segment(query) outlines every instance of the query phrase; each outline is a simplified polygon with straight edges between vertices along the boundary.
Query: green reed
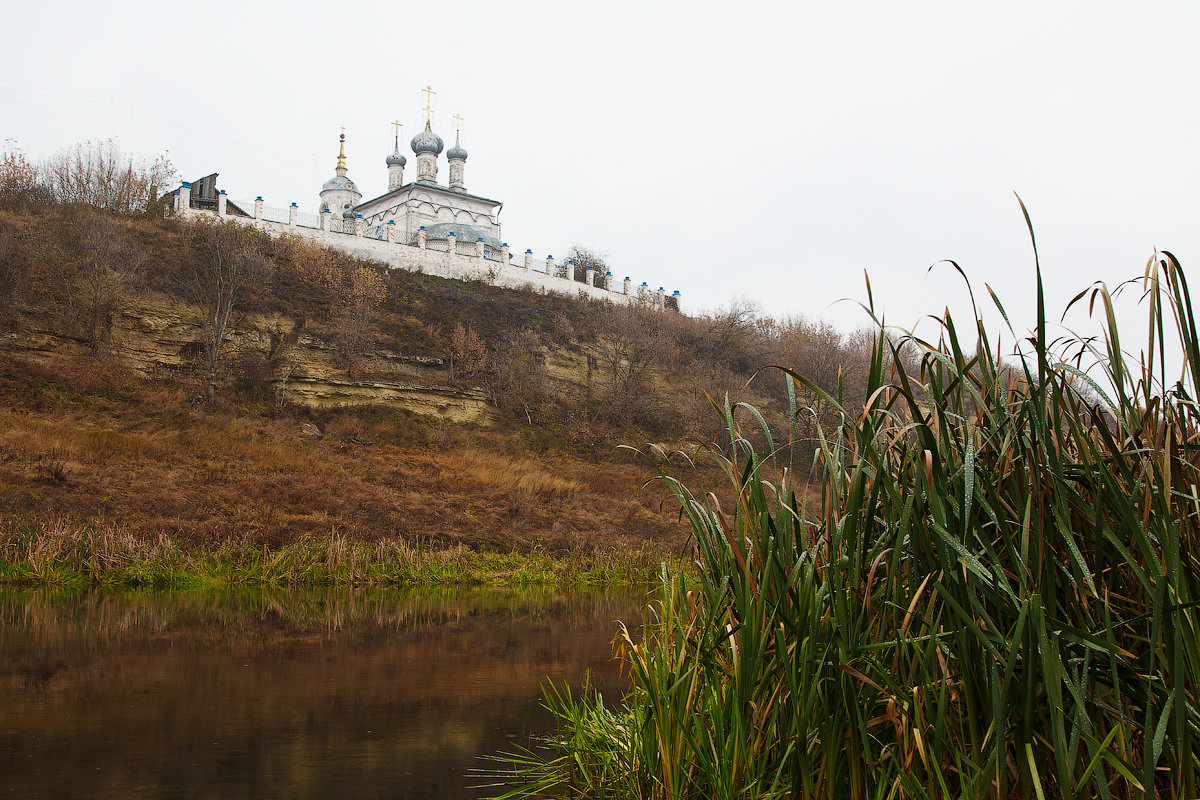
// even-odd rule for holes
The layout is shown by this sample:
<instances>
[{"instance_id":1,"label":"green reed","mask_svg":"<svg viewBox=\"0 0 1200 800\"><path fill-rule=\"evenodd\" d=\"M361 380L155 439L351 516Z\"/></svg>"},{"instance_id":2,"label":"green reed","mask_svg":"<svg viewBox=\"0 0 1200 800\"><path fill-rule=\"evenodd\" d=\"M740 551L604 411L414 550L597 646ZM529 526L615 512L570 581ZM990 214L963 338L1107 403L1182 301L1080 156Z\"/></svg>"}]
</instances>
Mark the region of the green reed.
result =
<instances>
[{"instance_id":1,"label":"green reed","mask_svg":"<svg viewBox=\"0 0 1200 800\"><path fill-rule=\"evenodd\" d=\"M1123 349L1108 288L1098 284L1072 302L1087 302L1103 323L1103 337L1049 342L1039 266L1037 326L1023 358L1002 360L976 308L969 330L944 314L938 341L877 335L866 402L853 408L789 369L789 400L797 420L801 392L839 410L840 424L821 430L814 471L821 499L806 507L800 488L808 466L792 462L795 436L781 442L751 406L718 406L731 444L709 452L728 477L731 504L691 493L664 452L656 451L663 477L692 524L700 569L698 586L663 575L661 598L649 609L642 642L622 628L616 642L633 683L624 705L610 711L599 698L548 693L548 704L559 716L560 734L543 748L510 755L509 794L633 798L1196 798L1200 752L1197 523L1200 518L1200 417L1193 393L1200 384L1200 343L1185 276L1172 254L1157 253L1141 281L1150 324L1141 358L1135 362ZM1184 362L1179 380L1166 376L1167 334L1177 340Z\"/></svg>"},{"instance_id":2,"label":"green reed","mask_svg":"<svg viewBox=\"0 0 1200 800\"><path fill-rule=\"evenodd\" d=\"M65 586L188 587L234 585L288 586L303 585L346 586L568 586L646 584L652 580L657 562L672 555L663 548L624 549L595 547L561 553L475 550L464 545L439 545L393 537L365 541L335 528L325 533L309 533L275 546L265 545L248 536L207 543L186 542L164 533L149 533L106 520L81 520L65 514L37 521L0 521L0 586Z\"/></svg>"}]
</instances>

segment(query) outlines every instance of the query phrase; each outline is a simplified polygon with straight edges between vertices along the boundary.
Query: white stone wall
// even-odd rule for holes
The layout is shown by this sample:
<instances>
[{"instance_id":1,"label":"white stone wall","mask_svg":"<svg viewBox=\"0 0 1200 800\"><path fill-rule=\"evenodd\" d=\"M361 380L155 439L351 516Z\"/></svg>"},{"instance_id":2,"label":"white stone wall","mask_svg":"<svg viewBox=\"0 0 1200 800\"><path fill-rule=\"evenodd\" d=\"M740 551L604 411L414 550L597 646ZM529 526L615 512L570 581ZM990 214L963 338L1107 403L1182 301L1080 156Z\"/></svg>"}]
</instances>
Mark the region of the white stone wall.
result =
<instances>
[{"instance_id":1,"label":"white stone wall","mask_svg":"<svg viewBox=\"0 0 1200 800\"><path fill-rule=\"evenodd\" d=\"M526 269L522 264L493 261L473 255L463 255L358 236L274 222L236 217L227 218L273 234L299 236L316 245L335 249L357 258L383 263L392 269L400 269L460 280L480 280L508 288L527 288L570 296L580 296L617 303L638 301L637 295L614 291L565 278L559 278L536 269ZM186 218L217 217L214 212L186 208L177 212ZM475 243L470 243L473 253Z\"/></svg>"}]
</instances>

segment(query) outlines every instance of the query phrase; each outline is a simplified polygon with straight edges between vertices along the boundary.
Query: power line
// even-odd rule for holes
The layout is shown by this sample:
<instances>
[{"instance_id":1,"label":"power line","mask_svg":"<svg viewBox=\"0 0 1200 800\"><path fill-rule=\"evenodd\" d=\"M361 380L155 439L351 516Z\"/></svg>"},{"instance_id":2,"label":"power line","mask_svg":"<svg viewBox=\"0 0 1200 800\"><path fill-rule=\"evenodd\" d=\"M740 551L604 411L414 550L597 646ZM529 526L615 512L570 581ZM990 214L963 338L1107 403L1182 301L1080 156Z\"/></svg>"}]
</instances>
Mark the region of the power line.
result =
<instances>
[{"instance_id":1,"label":"power line","mask_svg":"<svg viewBox=\"0 0 1200 800\"><path fill-rule=\"evenodd\" d=\"M127 106L112 100L102 101L85 94L0 81L0 102L61 112L100 114L114 117L123 122L129 119L134 125L154 130L175 140L198 145L215 146L219 149L238 153L276 164L288 166L307 159L310 153L281 152L279 148L270 148L249 144L247 140L255 137L232 138L210 130L200 131L192 124L145 113L132 104Z\"/></svg>"}]
</instances>

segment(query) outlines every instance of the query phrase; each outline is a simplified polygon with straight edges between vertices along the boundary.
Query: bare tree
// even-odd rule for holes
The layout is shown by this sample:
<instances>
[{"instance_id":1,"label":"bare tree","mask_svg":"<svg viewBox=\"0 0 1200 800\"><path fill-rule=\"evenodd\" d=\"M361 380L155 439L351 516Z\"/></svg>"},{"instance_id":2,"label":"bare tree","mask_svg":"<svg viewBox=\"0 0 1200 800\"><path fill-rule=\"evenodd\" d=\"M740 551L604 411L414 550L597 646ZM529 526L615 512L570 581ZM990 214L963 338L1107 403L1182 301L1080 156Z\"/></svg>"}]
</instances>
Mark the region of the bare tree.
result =
<instances>
[{"instance_id":1,"label":"bare tree","mask_svg":"<svg viewBox=\"0 0 1200 800\"><path fill-rule=\"evenodd\" d=\"M65 274L68 305L88 344L93 355L99 352L101 345L109 339L114 317L125 302L131 290L140 279L146 259L145 253L131 244L115 221L107 216L96 215L82 224L71 226L78 234L78 259L74 269Z\"/></svg>"},{"instance_id":2,"label":"bare tree","mask_svg":"<svg viewBox=\"0 0 1200 800\"><path fill-rule=\"evenodd\" d=\"M23 232L5 218L0 217L0 311L11 312L23 296L28 282L28 267L29 257L25 247Z\"/></svg>"},{"instance_id":3,"label":"bare tree","mask_svg":"<svg viewBox=\"0 0 1200 800\"><path fill-rule=\"evenodd\" d=\"M197 308L201 325L207 376L206 393L209 401L215 399L219 378L222 356L238 299L250 282L268 275L270 268L265 257L261 234L232 221L222 222L203 220L191 224L192 252L180 272L180 287Z\"/></svg>"},{"instance_id":4,"label":"bare tree","mask_svg":"<svg viewBox=\"0 0 1200 800\"><path fill-rule=\"evenodd\" d=\"M498 408L511 413L519 409L525 411L526 421L531 421L529 408L542 400L544 394L545 372L544 356L540 352L536 336L518 325L511 325L500 332L494 342L485 379L485 385L493 402Z\"/></svg>"},{"instance_id":5,"label":"bare tree","mask_svg":"<svg viewBox=\"0 0 1200 800\"><path fill-rule=\"evenodd\" d=\"M0 206L15 211L29 210L43 205L50 198L43 184L41 172L29 159L13 139L5 139L3 151L0 155Z\"/></svg>"},{"instance_id":6,"label":"bare tree","mask_svg":"<svg viewBox=\"0 0 1200 800\"><path fill-rule=\"evenodd\" d=\"M476 376L484 370L488 363L488 353L487 346L479 335L469 327L465 327L460 323L453 329L449 351L451 375L456 378L468 378Z\"/></svg>"},{"instance_id":7,"label":"bare tree","mask_svg":"<svg viewBox=\"0 0 1200 800\"><path fill-rule=\"evenodd\" d=\"M257 322L252 326L260 347L240 350L237 368L239 390L252 397L264 397L269 382L273 383L274 398L280 405L284 403L289 382L298 365L296 350L306 325L306 319L303 315L290 319L281 314ZM266 344L265 352L260 345Z\"/></svg>"},{"instance_id":8,"label":"bare tree","mask_svg":"<svg viewBox=\"0 0 1200 800\"><path fill-rule=\"evenodd\" d=\"M335 306L341 301L346 288L346 276L353 268L353 261L349 256L311 243L297 236L284 235L275 241L276 262L279 268L292 272L300 282L313 291L320 302Z\"/></svg>"},{"instance_id":9,"label":"bare tree","mask_svg":"<svg viewBox=\"0 0 1200 800\"><path fill-rule=\"evenodd\" d=\"M358 267L350 272L344 283L338 311L338 354L348 374L352 377L354 365L362 354L376 311L387 295L386 285L377 270L366 267Z\"/></svg>"},{"instance_id":10,"label":"bare tree","mask_svg":"<svg viewBox=\"0 0 1200 800\"><path fill-rule=\"evenodd\" d=\"M336 356L339 364L352 378L355 366L363 352L378 308L387 297L387 287L379 270L365 266L356 266L357 262L351 257L307 242L297 237L285 237L274 244L280 268L289 271L323 303L328 304L337 321Z\"/></svg>"},{"instance_id":11,"label":"bare tree","mask_svg":"<svg viewBox=\"0 0 1200 800\"><path fill-rule=\"evenodd\" d=\"M717 363L725 364L739 373L750 375L767 363L767 353L765 346L764 328L768 326L757 303L744 297L733 299L730 305L705 318L705 328L695 345L702 355Z\"/></svg>"},{"instance_id":12,"label":"bare tree","mask_svg":"<svg viewBox=\"0 0 1200 800\"><path fill-rule=\"evenodd\" d=\"M51 195L61 203L82 203L117 213L145 211L160 188L173 178L175 171L166 155L160 155L152 163L125 155L112 139L101 141L87 141L54 154L42 166L40 172Z\"/></svg>"},{"instance_id":13,"label":"bare tree","mask_svg":"<svg viewBox=\"0 0 1200 800\"><path fill-rule=\"evenodd\" d=\"M842 332L829 322L824 320L813 321L800 318L791 318L777 323L775 327L777 335L774 358L776 362L792 368L831 395L836 394L839 381L847 364L847 356Z\"/></svg>"},{"instance_id":14,"label":"bare tree","mask_svg":"<svg viewBox=\"0 0 1200 800\"><path fill-rule=\"evenodd\" d=\"M586 278L586 271L590 266L594 271L595 276L598 281L609 269L607 261L607 255L578 244L573 244L568 250L566 258L559 267L563 277L567 277L566 270L570 261L574 261L574 270L573 279L578 282L584 282Z\"/></svg>"},{"instance_id":15,"label":"bare tree","mask_svg":"<svg viewBox=\"0 0 1200 800\"><path fill-rule=\"evenodd\" d=\"M612 306L599 321L591 349L600 373L608 404L608 412L618 418L624 418L626 412L644 407L653 397L651 378L655 369L665 358L669 348L662 335L662 314L640 305L626 305Z\"/></svg>"}]
</instances>

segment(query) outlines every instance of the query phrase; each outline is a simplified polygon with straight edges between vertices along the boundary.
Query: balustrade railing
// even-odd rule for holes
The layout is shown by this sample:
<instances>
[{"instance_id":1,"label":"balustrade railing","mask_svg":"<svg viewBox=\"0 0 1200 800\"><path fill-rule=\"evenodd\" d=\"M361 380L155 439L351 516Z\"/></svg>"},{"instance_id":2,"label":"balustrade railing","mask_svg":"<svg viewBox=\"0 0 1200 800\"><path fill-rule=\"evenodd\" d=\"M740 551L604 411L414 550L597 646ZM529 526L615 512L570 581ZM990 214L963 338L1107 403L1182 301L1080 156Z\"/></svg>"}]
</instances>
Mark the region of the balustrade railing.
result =
<instances>
[{"instance_id":1,"label":"balustrade railing","mask_svg":"<svg viewBox=\"0 0 1200 800\"><path fill-rule=\"evenodd\" d=\"M317 214L302 212L298 214L297 225L303 227L317 229L321 228L320 216Z\"/></svg>"},{"instance_id":2,"label":"balustrade railing","mask_svg":"<svg viewBox=\"0 0 1200 800\"><path fill-rule=\"evenodd\" d=\"M263 207L263 220L276 223L289 224L290 220L290 209L286 209L266 206Z\"/></svg>"},{"instance_id":3,"label":"balustrade railing","mask_svg":"<svg viewBox=\"0 0 1200 800\"><path fill-rule=\"evenodd\" d=\"M329 229L331 232L349 234L353 235L355 232L355 227L354 220L346 219L340 219L333 216L330 220L330 225Z\"/></svg>"},{"instance_id":4,"label":"balustrade railing","mask_svg":"<svg viewBox=\"0 0 1200 800\"><path fill-rule=\"evenodd\" d=\"M234 208L239 209L247 216L253 218L255 207L255 201L243 199L235 200L229 199L227 206L227 213L233 215L237 214Z\"/></svg>"}]
</instances>

